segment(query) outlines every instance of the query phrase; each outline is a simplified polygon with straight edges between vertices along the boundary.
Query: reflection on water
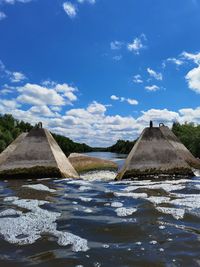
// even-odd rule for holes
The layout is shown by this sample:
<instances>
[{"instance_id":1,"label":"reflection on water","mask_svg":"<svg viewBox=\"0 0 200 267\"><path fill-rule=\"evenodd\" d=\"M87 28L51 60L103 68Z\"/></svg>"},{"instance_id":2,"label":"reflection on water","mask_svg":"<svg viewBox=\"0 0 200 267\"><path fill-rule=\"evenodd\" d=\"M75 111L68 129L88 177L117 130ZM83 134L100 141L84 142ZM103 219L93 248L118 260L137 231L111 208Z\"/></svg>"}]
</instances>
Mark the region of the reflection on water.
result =
<instances>
[{"instance_id":1,"label":"reflection on water","mask_svg":"<svg viewBox=\"0 0 200 267\"><path fill-rule=\"evenodd\" d=\"M128 266L141 266L145 267L152 266L164 266L168 267L185 266L200 266L200 178L184 179L158 182L153 180L116 182L108 179L113 177L114 173L104 172L90 174L82 180L58 179L22 180L18 181L0 181L0 266L4 267L33 266L49 267L54 266L62 267L67 266L99 266L113 266L117 267ZM95 176L108 177L104 180L94 180Z\"/></svg>"}]
</instances>

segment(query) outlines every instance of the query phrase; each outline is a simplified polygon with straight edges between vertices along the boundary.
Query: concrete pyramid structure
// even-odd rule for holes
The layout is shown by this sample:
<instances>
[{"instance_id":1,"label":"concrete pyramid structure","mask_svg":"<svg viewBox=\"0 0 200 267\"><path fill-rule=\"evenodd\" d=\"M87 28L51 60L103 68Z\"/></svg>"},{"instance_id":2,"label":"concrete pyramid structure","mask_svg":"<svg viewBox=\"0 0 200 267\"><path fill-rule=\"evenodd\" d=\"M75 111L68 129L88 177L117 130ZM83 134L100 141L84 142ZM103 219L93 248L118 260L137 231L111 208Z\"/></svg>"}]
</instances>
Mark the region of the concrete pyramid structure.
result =
<instances>
[{"instance_id":1,"label":"concrete pyramid structure","mask_svg":"<svg viewBox=\"0 0 200 267\"><path fill-rule=\"evenodd\" d=\"M0 155L0 178L32 178L55 177L61 177L78 178L79 176L61 149L58 145L53 137L48 130L39 127L35 127L28 133L23 133L4 150Z\"/></svg>"},{"instance_id":2,"label":"concrete pyramid structure","mask_svg":"<svg viewBox=\"0 0 200 267\"><path fill-rule=\"evenodd\" d=\"M132 178L136 177L143 178L153 175L193 175L191 167L189 164L191 162L198 162L178 139L170 130L169 128L163 125L159 127L155 127L151 126L144 129L141 135L128 156L126 160L124 165L118 174L116 178L118 180Z\"/></svg>"},{"instance_id":3,"label":"concrete pyramid structure","mask_svg":"<svg viewBox=\"0 0 200 267\"><path fill-rule=\"evenodd\" d=\"M200 169L200 160L194 157L192 154L184 145L172 131L166 126L162 125L160 128L163 134L171 144L176 150L179 154L191 167L195 168Z\"/></svg>"}]
</instances>

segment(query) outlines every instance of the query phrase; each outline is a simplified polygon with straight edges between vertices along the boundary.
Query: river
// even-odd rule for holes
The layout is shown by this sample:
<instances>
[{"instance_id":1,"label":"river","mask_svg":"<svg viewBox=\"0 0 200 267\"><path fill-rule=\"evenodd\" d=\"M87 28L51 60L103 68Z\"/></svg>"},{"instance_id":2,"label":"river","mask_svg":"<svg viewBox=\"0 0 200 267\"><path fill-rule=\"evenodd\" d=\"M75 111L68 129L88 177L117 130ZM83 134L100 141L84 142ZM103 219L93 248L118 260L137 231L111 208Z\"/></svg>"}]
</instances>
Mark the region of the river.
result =
<instances>
[{"instance_id":1,"label":"river","mask_svg":"<svg viewBox=\"0 0 200 267\"><path fill-rule=\"evenodd\" d=\"M193 267L200 266L200 177L193 177L189 179L169 180L160 182L155 180L114 182L115 173L105 171L85 174L80 180L65 179L11 180L0 181L0 267L21 267L26 266L49 267L129 267L180 267ZM123 155L102 152L94 155L116 160L120 166L123 162Z\"/></svg>"}]
</instances>

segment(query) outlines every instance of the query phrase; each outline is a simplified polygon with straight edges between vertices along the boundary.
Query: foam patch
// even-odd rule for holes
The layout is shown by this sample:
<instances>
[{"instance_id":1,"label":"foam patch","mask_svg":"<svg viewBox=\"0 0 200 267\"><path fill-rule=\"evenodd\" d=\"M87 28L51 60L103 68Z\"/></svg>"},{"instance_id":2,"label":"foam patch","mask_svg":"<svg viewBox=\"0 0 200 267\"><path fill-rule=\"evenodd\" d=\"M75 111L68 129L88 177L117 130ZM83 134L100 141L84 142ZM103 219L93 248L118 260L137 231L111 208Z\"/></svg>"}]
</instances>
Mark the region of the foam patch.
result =
<instances>
[{"instance_id":1,"label":"foam patch","mask_svg":"<svg viewBox=\"0 0 200 267\"><path fill-rule=\"evenodd\" d=\"M124 217L132 215L133 213L137 211L137 209L133 208L129 208L119 207L121 208L117 208L115 211L117 214L117 216L122 217Z\"/></svg>"},{"instance_id":2,"label":"foam patch","mask_svg":"<svg viewBox=\"0 0 200 267\"><path fill-rule=\"evenodd\" d=\"M28 188L36 190L41 191L51 192L52 193L57 191L53 189L51 189L48 187L42 184L34 184L32 185L23 185L22 187Z\"/></svg>"},{"instance_id":3,"label":"foam patch","mask_svg":"<svg viewBox=\"0 0 200 267\"><path fill-rule=\"evenodd\" d=\"M38 240L43 234L47 235L48 234L57 238L57 243L62 246L72 245L72 250L76 252L79 251L86 251L88 248L87 244L87 240L70 233L57 230L57 225L56 221L61 215L60 213L56 212L49 211L39 207L49 202L45 201L42 201L30 199L16 199L15 197L11 204L28 210L28 212L24 213L19 213L19 217L9 218L0 218L0 233L4 238L7 242L16 244L21 245L25 245L32 244ZM5 198L4 201L10 202L12 198Z\"/></svg>"},{"instance_id":4,"label":"foam patch","mask_svg":"<svg viewBox=\"0 0 200 267\"><path fill-rule=\"evenodd\" d=\"M156 207L156 208L159 212L172 215L174 218L178 220L178 219L182 219L184 218L185 210L183 209L172 208L164 207Z\"/></svg>"}]
</instances>

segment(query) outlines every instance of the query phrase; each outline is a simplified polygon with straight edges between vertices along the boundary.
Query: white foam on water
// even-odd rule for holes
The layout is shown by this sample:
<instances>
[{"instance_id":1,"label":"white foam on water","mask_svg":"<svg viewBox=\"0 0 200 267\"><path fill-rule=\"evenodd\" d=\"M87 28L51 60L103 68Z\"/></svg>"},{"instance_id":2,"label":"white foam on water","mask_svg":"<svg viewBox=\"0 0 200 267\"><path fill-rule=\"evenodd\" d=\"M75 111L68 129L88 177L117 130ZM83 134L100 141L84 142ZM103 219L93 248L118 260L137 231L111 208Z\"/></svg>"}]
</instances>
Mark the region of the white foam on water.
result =
<instances>
[{"instance_id":1,"label":"white foam on water","mask_svg":"<svg viewBox=\"0 0 200 267\"><path fill-rule=\"evenodd\" d=\"M83 186L83 185L79 187L79 190L82 191L86 191L91 190L91 187L85 186Z\"/></svg>"},{"instance_id":2,"label":"white foam on water","mask_svg":"<svg viewBox=\"0 0 200 267\"><path fill-rule=\"evenodd\" d=\"M119 208L124 206L123 205L121 202L112 202L111 205L111 207Z\"/></svg>"},{"instance_id":3,"label":"white foam on water","mask_svg":"<svg viewBox=\"0 0 200 267\"><path fill-rule=\"evenodd\" d=\"M81 180L71 180L67 182L69 183L67 184L80 185L87 186L91 184L87 181Z\"/></svg>"},{"instance_id":4,"label":"white foam on water","mask_svg":"<svg viewBox=\"0 0 200 267\"><path fill-rule=\"evenodd\" d=\"M19 214L19 217L9 218L0 218L0 233L4 238L4 239L10 243L21 245L33 244L37 240L44 234L46 235L48 234L57 238L57 243L62 246L72 245L72 250L76 252L79 251L84 251L88 250L87 240L75 235L71 233L59 231L57 229L57 225L56 220L62 215L59 213L46 210L40 207L40 206L49 202L45 201L42 201L34 199L15 199L11 203L11 204L28 210L28 212Z\"/></svg>"},{"instance_id":5,"label":"white foam on water","mask_svg":"<svg viewBox=\"0 0 200 267\"><path fill-rule=\"evenodd\" d=\"M170 203L175 204L173 205L177 205L181 207L187 208L188 210L199 209L200 207L200 195L198 194L177 194L174 196L178 197L178 198L171 201Z\"/></svg>"},{"instance_id":6,"label":"white foam on water","mask_svg":"<svg viewBox=\"0 0 200 267\"><path fill-rule=\"evenodd\" d=\"M156 240L153 240L149 242L149 243L154 245L158 243Z\"/></svg>"},{"instance_id":7,"label":"white foam on water","mask_svg":"<svg viewBox=\"0 0 200 267\"><path fill-rule=\"evenodd\" d=\"M84 197L79 197L80 200L84 202L88 202L92 201L92 198Z\"/></svg>"},{"instance_id":8,"label":"white foam on water","mask_svg":"<svg viewBox=\"0 0 200 267\"><path fill-rule=\"evenodd\" d=\"M146 199L152 203L157 205L158 204L165 203L169 203L170 202L170 198L168 197L156 196L153 196L149 197Z\"/></svg>"},{"instance_id":9,"label":"white foam on water","mask_svg":"<svg viewBox=\"0 0 200 267\"><path fill-rule=\"evenodd\" d=\"M117 214L117 216L122 217L130 216L131 215L138 210L135 208L129 208L119 207L121 208L117 208L115 211Z\"/></svg>"},{"instance_id":10,"label":"white foam on water","mask_svg":"<svg viewBox=\"0 0 200 267\"><path fill-rule=\"evenodd\" d=\"M114 195L118 197L131 197L135 199L141 198L144 199L142 198L146 198L149 196L145 193L133 193L129 192L125 193L119 192L114 192Z\"/></svg>"},{"instance_id":11,"label":"white foam on water","mask_svg":"<svg viewBox=\"0 0 200 267\"><path fill-rule=\"evenodd\" d=\"M83 211L87 213L93 213L93 210L89 208L85 208Z\"/></svg>"},{"instance_id":12,"label":"white foam on water","mask_svg":"<svg viewBox=\"0 0 200 267\"><path fill-rule=\"evenodd\" d=\"M82 174L80 177L85 180L93 181L100 180L107 181L114 180L117 174L116 172L112 171L100 170L102 171L93 171Z\"/></svg>"},{"instance_id":13,"label":"white foam on water","mask_svg":"<svg viewBox=\"0 0 200 267\"><path fill-rule=\"evenodd\" d=\"M138 189L139 188L141 187L139 186L129 186L125 188L124 187L123 191L128 192L134 191Z\"/></svg>"},{"instance_id":14,"label":"white foam on water","mask_svg":"<svg viewBox=\"0 0 200 267\"><path fill-rule=\"evenodd\" d=\"M28 188L36 190L41 191L51 192L52 193L57 191L53 189L51 189L48 187L42 184L34 184L32 185L23 185L22 187Z\"/></svg>"},{"instance_id":15,"label":"white foam on water","mask_svg":"<svg viewBox=\"0 0 200 267\"><path fill-rule=\"evenodd\" d=\"M61 247L62 246L72 245L72 251L77 252L82 251L86 252L85 251L89 250L88 243L87 245L87 240L80 237L71 233L65 232L64 232L57 231L53 234L58 237L58 243Z\"/></svg>"},{"instance_id":16,"label":"white foam on water","mask_svg":"<svg viewBox=\"0 0 200 267\"><path fill-rule=\"evenodd\" d=\"M0 217L11 216L20 215L23 213L20 211L18 211L14 209L8 209L6 210L5 210L1 212L0 213Z\"/></svg>"},{"instance_id":17,"label":"white foam on water","mask_svg":"<svg viewBox=\"0 0 200 267\"><path fill-rule=\"evenodd\" d=\"M160 212L165 214L169 214L173 216L174 218L178 220L179 219L183 219L185 214L185 210L183 209L174 208L164 207L156 207L156 209Z\"/></svg>"},{"instance_id":18,"label":"white foam on water","mask_svg":"<svg viewBox=\"0 0 200 267\"><path fill-rule=\"evenodd\" d=\"M11 202L15 200L18 200L19 198L15 196L7 196L9 197L5 197L4 200L6 202Z\"/></svg>"}]
</instances>

